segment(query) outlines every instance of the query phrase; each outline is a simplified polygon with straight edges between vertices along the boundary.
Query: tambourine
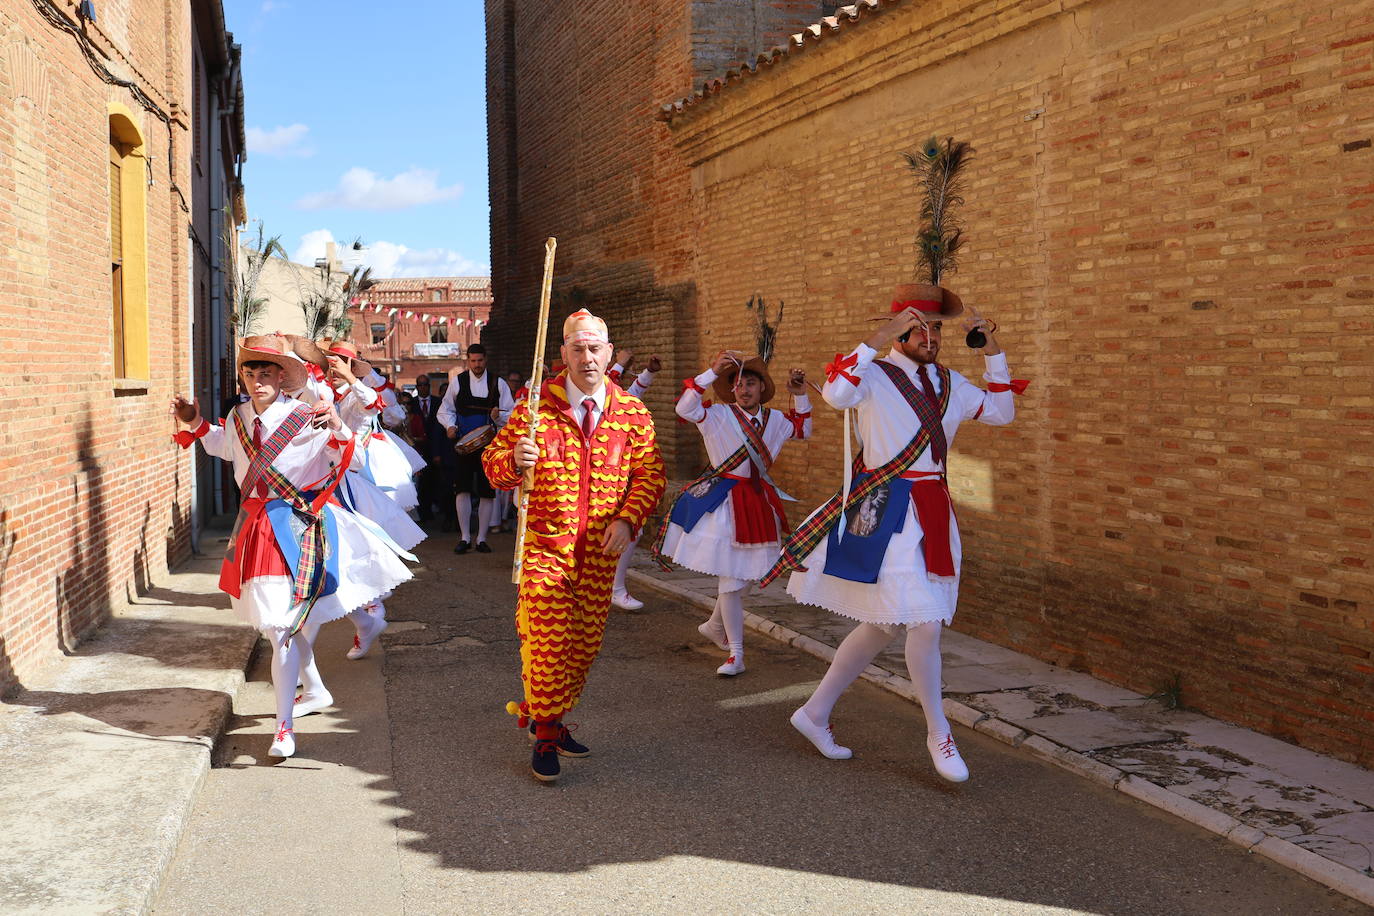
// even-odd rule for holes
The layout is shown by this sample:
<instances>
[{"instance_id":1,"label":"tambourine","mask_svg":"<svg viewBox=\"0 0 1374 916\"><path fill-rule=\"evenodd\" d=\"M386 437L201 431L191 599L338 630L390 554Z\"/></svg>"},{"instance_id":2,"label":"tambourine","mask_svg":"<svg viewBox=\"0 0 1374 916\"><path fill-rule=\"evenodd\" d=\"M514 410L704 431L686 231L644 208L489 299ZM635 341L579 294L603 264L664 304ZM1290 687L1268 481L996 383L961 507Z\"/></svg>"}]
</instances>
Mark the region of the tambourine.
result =
<instances>
[{"instance_id":1,"label":"tambourine","mask_svg":"<svg viewBox=\"0 0 1374 916\"><path fill-rule=\"evenodd\" d=\"M467 455L479 452L492 442L496 436L497 431L494 425L489 424L477 428L462 436L454 445L454 451L461 455Z\"/></svg>"}]
</instances>

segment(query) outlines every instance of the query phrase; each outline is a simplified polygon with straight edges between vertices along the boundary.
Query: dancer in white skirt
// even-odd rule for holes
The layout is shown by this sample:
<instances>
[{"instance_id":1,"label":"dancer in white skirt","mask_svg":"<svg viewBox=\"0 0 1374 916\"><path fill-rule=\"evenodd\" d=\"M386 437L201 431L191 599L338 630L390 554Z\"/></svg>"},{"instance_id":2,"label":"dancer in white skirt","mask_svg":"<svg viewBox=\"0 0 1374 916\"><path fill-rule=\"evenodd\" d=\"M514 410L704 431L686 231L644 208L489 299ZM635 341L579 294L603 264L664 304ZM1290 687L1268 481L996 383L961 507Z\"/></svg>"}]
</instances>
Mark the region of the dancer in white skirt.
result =
<instances>
[{"instance_id":1,"label":"dancer in white skirt","mask_svg":"<svg viewBox=\"0 0 1374 916\"><path fill-rule=\"evenodd\" d=\"M231 462L244 498L221 572L220 587L230 595L234 612L269 638L273 648L272 674L277 706L276 730L269 755L284 757L294 754L294 697L301 666L312 661L311 642L297 632L343 616L412 577L402 561L351 514L340 509L334 494L344 469L356 459L356 440L329 402L312 408L282 393L305 386L306 369L290 352L290 344L281 336L249 337L239 345L237 365L251 400L234 408L223 427L203 420L198 405L177 396L170 406L183 430L175 437L183 448L198 440L207 453Z\"/></svg>"},{"instance_id":2,"label":"dancer in white skirt","mask_svg":"<svg viewBox=\"0 0 1374 916\"><path fill-rule=\"evenodd\" d=\"M745 671L743 646L744 622L743 597L752 583L762 578L777 559L781 538L789 530L781 500L792 499L779 491L768 474L784 444L811 436L811 405L805 391L805 373L800 369L791 370L787 387L793 398L793 409L787 413L764 406L774 395L774 384L762 357L746 359L732 351L723 351L706 371L686 381L675 411L680 417L699 426L712 466L678 496L669 511L654 552L685 567L719 577L717 604L711 618L698 629L730 655L716 672L732 677ZM710 385L718 402L703 407L702 396Z\"/></svg>"},{"instance_id":3,"label":"dancer in white skirt","mask_svg":"<svg viewBox=\"0 0 1374 916\"><path fill-rule=\"evenodd\" d=\"M861 622L841 643L827 673L809 701L792 715L791 723L828 758L847 759L852 751L837 744L829 728L830 714L838 698L903 628L908 671L927 721L927 747L939 774L954 782L969 776L942 708L939 634L955 615L961 545L944 474L948 449L961 422L974 419L990 425L1005 425L1014 419L1013 388L1005 358L993 335L994 325L974 313L964 328L984 331L987 392L937 363L943 321L964 312L958 297L936 286L901 287L890 318L862 344L828 366L823 398L835 408L852 409L862 448L842 514L840 496L833 497L789 536L780 559L763 582L791 570L788 592L801 602L817 605ZM890 343L890 353L878 360L877 350Z\"/></svg>"},{"instance_id":4,"label":"dancer in white skirt","mask_svg":"<svg viewBox=\"0 0 1374 916\"><path fill-rule=\"evenodd\" d=\"M395 488L389 491L382 486L377 474L388 480L401 476L409 482L409 464L401 453L390 449L390 443L379 431L377 422L386 405L380 393L359 379L374 375L373 367L359 357L352 345L345 341L326 341L325 346L338 410L343 423L356 433L362 457L347 474L340 488L340 502L359 516L365 525L375 525L389 549L399 549L406 558L415 560L407 553L427 536L397 501ZM355 626L353 646L345 654L351 661L363 658L387 627L384 601L388 592L363 607L350 610L348 616ZM327 691L307 677L304 682L300 708L304 714L329 704Z\"/></svg>"},{"instance_id":5,"label":"dancer in white skirt","mask_svg":"<svg viewBox=\"0 0 1374 916\"><path fill-rule=\"evenodd\" d=\"M642 532L637 533L620 557L613 585L611 604L622 609L634 611L643 608L643 602L628 593L626 582L626 575ZM626 389L630 395L642 399L657 373L661 368L661 360L657 354L652 354L644 369L634 378ZM617 352L615 364L607 374L610 379L622 387L625 374L633 364L634 354L631 350L623 349Z\"/></svg>"}]
</instances>

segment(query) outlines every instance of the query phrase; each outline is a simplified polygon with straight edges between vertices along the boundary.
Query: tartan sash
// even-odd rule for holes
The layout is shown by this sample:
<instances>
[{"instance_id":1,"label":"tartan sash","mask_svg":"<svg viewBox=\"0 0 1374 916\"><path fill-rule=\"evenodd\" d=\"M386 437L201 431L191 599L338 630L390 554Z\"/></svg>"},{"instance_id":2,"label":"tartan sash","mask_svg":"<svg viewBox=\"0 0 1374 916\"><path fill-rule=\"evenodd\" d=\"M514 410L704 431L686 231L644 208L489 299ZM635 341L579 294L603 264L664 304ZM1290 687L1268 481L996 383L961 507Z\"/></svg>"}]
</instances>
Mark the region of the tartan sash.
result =
<instances>
[{"instance_id":1,"label":"tartan sash","mask_svg":"<svg viewBox=\"0 0 1374 916\"><path fill-rule=\"evenodd\" d=\"M748 460L748 448L742 444L738 449L716 466L709 467L696 478L684 486L665 512L659 531L650 548L651 555L665 571L671 571L671 567L662 553L662 547L664 543L674 507L687 492L709 481L731 472Z\"/></svg>"},{"instance_id":2,"label":"tartan sash","mask_svg":"<svg viewBox=\"0 0 1374 916\"><path fill-rule=\"evenodd\" d=\"M745 439L752 447L754 453L752 457L761 462L764 473L771 469L774 459L764 441L761 428L755 428L747 414L735 404L729 405ZM764 407L761 411L762 425L766 424L768 417L768 409Z\"/></svg>"},{"instance_id":3,"label":"tartan sash","mask_svg":"<svg viewBox=\"0 0 1374 916\"><path fill-rule=\"evenodd\" d=\"M924 394L918 390L901 369L879 359L875 364L881 367L920 419L921 428L900 452L879 468L865 473L862 448L853 460L852 475L859 480L842 506L842 493L836 493L790 534L783 544L779 558L760 581L758 587L763 589L785 573L805 570L804 561L843 518L848 509L858 504L873 491L887 484L908 469L930 445L932 424L926 418L932 416L934 424L939 424L950 398L949 370L943 367L937 367L942 385L938 405L931 404Z\"/></svg>"},{"instance_id":4,"label":"tartan sash","mask_svg":"<svg viewBox=\"0 0 1374 916\"><path fill-rule=\"evenodd\" d=\"M323 596L331 541L324 508L351 460L354 442L350 440L339 464L322 482L318 493L313 500L273 466L273 462L310 420L314 411L306 404L298 404L259 449L255 447L238 410L233 411L235 432L250 462L240 491L250 494L260 478L266 480L281 500L300 516L301 526L288 526L299 551L283 551L284 555L296 554L292 599L299 607L289 635L294 636L303 625L317 600ZM273 524L280 538L283 528Z\"/></svg>"}]
</instances>

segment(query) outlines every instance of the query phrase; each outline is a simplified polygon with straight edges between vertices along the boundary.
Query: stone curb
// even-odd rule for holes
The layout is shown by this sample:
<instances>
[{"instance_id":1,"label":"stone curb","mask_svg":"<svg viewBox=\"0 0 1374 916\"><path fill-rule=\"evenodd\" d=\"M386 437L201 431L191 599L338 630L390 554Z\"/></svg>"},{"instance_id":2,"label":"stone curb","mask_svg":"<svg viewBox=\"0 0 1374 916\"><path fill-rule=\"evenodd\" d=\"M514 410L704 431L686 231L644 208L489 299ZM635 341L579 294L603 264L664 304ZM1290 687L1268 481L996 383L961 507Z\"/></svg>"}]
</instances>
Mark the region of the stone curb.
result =
<instances>
[{"instance_id":1,"label":"stone curb","mask_svg":"<svg viewBox=\"0 0 1374 916\"><path fill-rule=\"evenodd\" d=\"M1374 878L1244 823L1220 811L1204 805L1136 775L1130 774L948 697L943 702L946 715L953 721L1014 747L1023 748L1040 759L1182 819L1365 904L1374 907ZM833 660L835 648L746 610L745 626L827 661ZM714 602L688 589L632 569L626 575L637 584L712 611ZM901 697L915 701L909 680L877 666L871 666L860 677Z\"/></svg>"}]
</instances>

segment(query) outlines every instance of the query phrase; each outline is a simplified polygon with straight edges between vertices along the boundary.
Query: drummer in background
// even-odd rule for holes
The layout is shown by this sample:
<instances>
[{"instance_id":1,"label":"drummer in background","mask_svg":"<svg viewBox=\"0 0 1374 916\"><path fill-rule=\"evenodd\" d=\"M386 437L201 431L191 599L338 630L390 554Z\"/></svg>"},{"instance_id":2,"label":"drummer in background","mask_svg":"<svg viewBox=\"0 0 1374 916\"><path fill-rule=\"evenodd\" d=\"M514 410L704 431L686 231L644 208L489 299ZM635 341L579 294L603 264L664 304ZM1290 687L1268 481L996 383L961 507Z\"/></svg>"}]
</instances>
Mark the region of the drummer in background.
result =
<instances>
[{"instance_id":1,"label":"drummer in background","mask_svg":"<svg viewBox=\"0 0 1374 916\"><path fill-rule=\"evenodd\" d=\"M472 343L467 350L467 368L452 380L439 408L437 418L447 431L450 447L469 434L486 426L498 427L504 425L514 405L512 394L505 380L493 376L487 372L485 348L479 343ZM493 521L495 491L488 480L482 466L480 448L465 454L445 455L446 466L452 475L456 509L461 538L453 550L457 554L464 554L474 547L479 552L488 553L492 550L486 542L488 529ZM474 493L478 499L477 530L471 533L472 500Z\"/></svg>"}]
</instances>

